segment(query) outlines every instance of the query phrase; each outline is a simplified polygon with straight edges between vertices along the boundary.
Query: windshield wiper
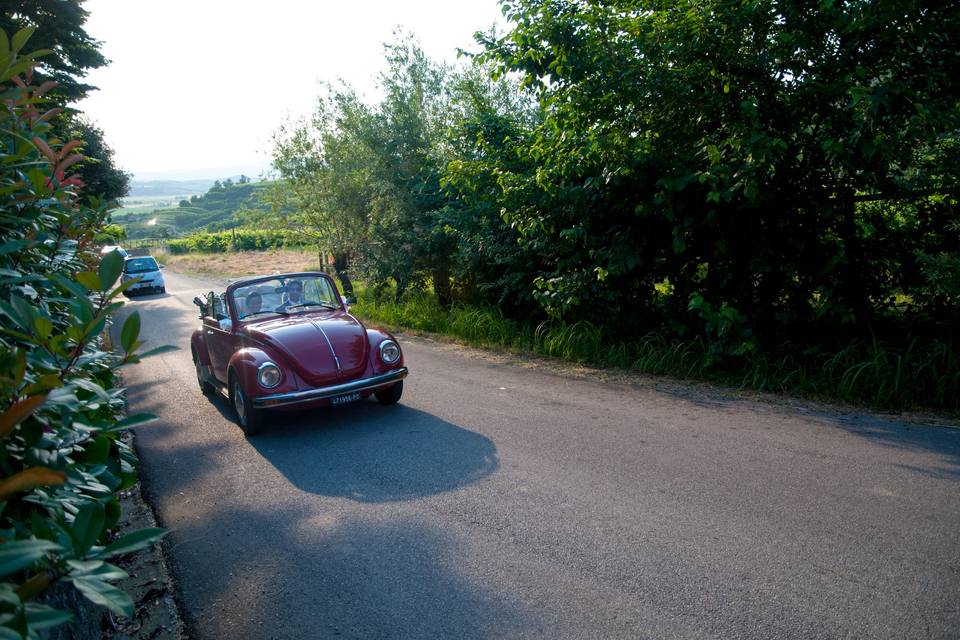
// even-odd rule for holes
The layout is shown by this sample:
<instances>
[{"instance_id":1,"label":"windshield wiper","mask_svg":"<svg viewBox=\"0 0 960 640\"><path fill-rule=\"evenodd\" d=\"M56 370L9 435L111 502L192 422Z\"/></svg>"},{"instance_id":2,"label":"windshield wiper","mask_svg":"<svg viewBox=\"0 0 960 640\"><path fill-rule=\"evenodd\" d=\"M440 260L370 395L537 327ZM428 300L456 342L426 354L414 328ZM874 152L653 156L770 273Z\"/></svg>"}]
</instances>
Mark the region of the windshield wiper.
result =
<instances>
[{"instance_id":1,"label":"windshield wiper","mask_svg":"<svg viewBox=\"0 0 960 640\"><path fill-rule=\"evenodd\" d=\"M328 303L310 302L301 303L299 304L286 306L286 310L290 310L300 308L312 306L319 306L327 309L334 310L339 308Z\"/></svg>"}]
</instances>

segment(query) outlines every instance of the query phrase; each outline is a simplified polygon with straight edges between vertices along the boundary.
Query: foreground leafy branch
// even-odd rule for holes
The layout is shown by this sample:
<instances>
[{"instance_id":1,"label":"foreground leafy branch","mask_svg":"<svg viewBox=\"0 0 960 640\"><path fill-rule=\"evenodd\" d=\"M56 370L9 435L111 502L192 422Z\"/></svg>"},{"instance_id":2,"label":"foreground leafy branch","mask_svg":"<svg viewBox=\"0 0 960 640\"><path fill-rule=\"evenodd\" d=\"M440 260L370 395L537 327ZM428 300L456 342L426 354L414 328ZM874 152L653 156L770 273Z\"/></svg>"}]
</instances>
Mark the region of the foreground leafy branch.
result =
<instances>
[{"instance_id":1,"label":"foreground leafy branch","mask_svg":"<svg viewBox=\"0 0 960 640\"><path fill-rule=\"evenodd\" d=\"M90 600L120 615L132 616L133 601L113 583L127 574L109 561L152 544L165 533L159 529L143 529L115 539L112 533L121 516L117 494L136 483L134 451L121 437L123 431L154 418L144 414L122 418L125 401L116 370L149 354L138 354L139 315L131 313L121 330L119 350L106 349L103 338L127 284L117 284L124 261L115 251L98 261L92 238L108 224L109 205L91 197L86 204L81 198L82 182L68 171L81 160L74 141L58 140L51 132L50 120L59 111L44 106L44 96L54 85L31 86L32 64L43 52L21 54L32 30L21 30L9 39L0 31L0 205L0 455L0 639L37 637L38 632L68 621L72 615L41 603L43 594L56 582L70 585Z\"/></svg>"}]
</instances>

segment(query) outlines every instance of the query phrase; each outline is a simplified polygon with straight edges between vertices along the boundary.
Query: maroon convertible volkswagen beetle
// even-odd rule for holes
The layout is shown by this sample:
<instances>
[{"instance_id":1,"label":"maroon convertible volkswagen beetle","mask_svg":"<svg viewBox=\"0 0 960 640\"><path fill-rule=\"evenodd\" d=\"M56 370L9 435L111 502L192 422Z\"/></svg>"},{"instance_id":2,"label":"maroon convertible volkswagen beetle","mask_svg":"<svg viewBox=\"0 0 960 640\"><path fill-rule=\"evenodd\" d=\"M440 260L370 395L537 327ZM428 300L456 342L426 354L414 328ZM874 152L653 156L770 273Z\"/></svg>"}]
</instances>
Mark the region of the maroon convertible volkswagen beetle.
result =
<instances>
[{"instance_id":1,"label":"maroon convertible volkswagen beetle","mask_svg":"<svg viewBox=\"0 0 960 640\"><path fill-rule=\"evenodd\" d=\"M192 334L191 347L199 384L205 394L217 390L229 398L236 412L238 422L246 435L253 435L263 426L266 408L305 408L340 405L366 398L373 394L381 404L394 404L401 398L403 381L408 372L399 345L388 332L367 328L350 314L332 279L323 273L305 272L249 278L232 283L223 294L210 293L204 298L198 297L193 300L200 308L202 326Z\"/></svg>"}]
</instances>

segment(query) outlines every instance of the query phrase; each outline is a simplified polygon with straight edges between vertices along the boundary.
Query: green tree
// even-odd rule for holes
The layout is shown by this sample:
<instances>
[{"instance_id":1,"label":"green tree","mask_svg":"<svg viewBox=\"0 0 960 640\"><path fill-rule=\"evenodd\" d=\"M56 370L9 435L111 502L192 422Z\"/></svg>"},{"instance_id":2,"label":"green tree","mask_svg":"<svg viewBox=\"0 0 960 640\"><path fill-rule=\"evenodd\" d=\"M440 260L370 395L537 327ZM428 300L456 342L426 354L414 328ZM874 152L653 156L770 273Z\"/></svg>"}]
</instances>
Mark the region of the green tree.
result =
<instances>
[{"instance_id":1,"label":"green tree","mask_svg":"<svg viewBox=\"0 0 960 640\"><path fill-rule=\"evenodd\" d=\"M42 63L34 71L33 81L38 85L50 79L56 84L50 89L50 96L62 105L80 101L97 88L82 81L87 71L105 66L109 62L100 52L100 42L91 38L84 28L89 12L83 8L83 0L0 0L0 28L9 34L30 26L37 29L31 40L37 48L51 52L42 58ZM88 186L86 193L110 200L125 196L129 189L129 175L115 165L112 148L106 144L103 131L84 118L76 110L67 108L53 123L52 137L65 140L77 139L83 142L82 152L85 157L80 166L80 177Z\"/></svg>"},{"instance_id":2,"label":"green tree","mask_svg":"<svg viewBox=\"0 0 960 640\"><path fill-rule=\"evenodd\" d=\"M451 301L450 280L454 242L444 225L450 202L440 185L444 163L450 119L450 101L445 80L449 70L429 59L411 36L385 46L388 69L380 78L384 97L372 112L366 127L352 132L369 149L374 195L371 203L369 241L364 247L362 257L367 272L376 280L391 276L396 284L396 295L399 300L408 286L427 276L431 278L435 293L443 305Z\"/></svg>"},{"instance_id":3,"label":"green tree","mask_svg":"<svg viewBox=\"0 0 960 640\"><path fill-rule=\"evenodd\" d=\"M363 129L369 120L369 112L348 87L336 90L330 89L319 100L313 116L308 120L281 127L275 135L273 165L281 178L276 188L270 190L269 202L272 206L273 226L307 232L317 243L321 264L325 264L327 256L332 256L335 273L346 296L354 295L350 273L352 262L364 241L372 196L370 155L366 146L357 139L356 132Z\"/></svg>"},{"instance_id":4,"label":"green tree","mask_svg":"<svg viewBox=\"0 0 960 640\"><path fill-rule=\"evenodd\" d=\"M85 185L85 193L98 196L107 200L115 200L129 194L130 174L117 167L114 161L114 151L105 141L103 131L81 115L77 115L66 120L61 126L67 130L67 138L80 140L82 144L79 150L86 157L77 166L79 175Z\"/></svg>"},{"instance_id":5,"label":"green tree","mask_svg":"<svg viewBox=\"0 0 960 640\"><path fill-rule=\"evenodd\" d=\"M90 37L83 28L90 13L83 7L84 0L0 0L0 29L9 34L33 26L36 30L30 41L36 49L50 51L34 74L38 85L49 79L58 83L51 93L62 103L77 102L97 88L81 81L87 72L107 65L109 61L100 52L100 42Z\"/></svg>"},{"instance_id":6,"label":"green tree","mask_svg":"<svg viewBox=\"0 0 960 640\"><path fill-rule=\"evenodd\" d=\"M917 254L951 249L945 225L956 218L958 181L951 143L959 127L960 55L952 40L960 30L957 5L909 1L813 3L800 0L747 2L697 1L583 3L563 0L511 0L501 3L515 27L502 37L480 37L486 49L480 59L497 65L500 73L516 73L540 102L546 116L518 153L527 162L502 164L491 171L506 188L505 218L520 232L525 248L543 256L549 267L536 277L538 299L549 312L567 318L585 317L598 306L636 332L669 321L677 331L707 332L734 349L750 344L752 331L772 339L825 327L858 327L876 321L898 285L898 274L916 271ZM869 201L886 203L882 211L861 206Z\"/></svg>"}]
</instances>

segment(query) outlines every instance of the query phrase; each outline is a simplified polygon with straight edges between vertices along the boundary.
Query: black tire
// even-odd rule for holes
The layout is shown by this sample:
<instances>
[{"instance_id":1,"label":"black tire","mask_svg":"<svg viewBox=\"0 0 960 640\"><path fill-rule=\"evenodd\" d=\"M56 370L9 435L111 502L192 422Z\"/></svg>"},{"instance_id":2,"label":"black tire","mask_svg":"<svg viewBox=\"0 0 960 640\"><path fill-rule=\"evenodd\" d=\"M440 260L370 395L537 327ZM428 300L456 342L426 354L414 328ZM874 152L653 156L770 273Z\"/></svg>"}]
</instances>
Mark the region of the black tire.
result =
<instances>
[{"instance_id":1,"label":"black tire","mask_svg":"<svg viewBox=\"0 0 960 640\"><path fill-rule=\"evenodd\" d=\"M159 289L159 293L161 294L165 294L166 293L165 288L165 286Z\"/></svg>"},{"instance_id":2,"label":"black tire","mask_svg":"<svg viewBox=\"0 0 960 640\"><path fill-rule=\"evenodd\" d=\"M230 381L230 397L237 419L238 424L247 437L253 436L260 432L262 426L264 421L264 411L254 408L250 399L243 390L241 384L236 376L231 376Z\"/></svg>"},{"instance_id":3,"label":"black tire","mask_svg":"<svg viewBox=\"0 0 960 640\"><path fill-rule=\"evenodd\" d=\"M214 389L207 377L203 375L204 373L203 368L205 366L200 364L198 356L195 350L193 350L193 360L195 367L197 377L197 381L201 391L205 395L210 395L213 393Z\"/></svg>"},{"instance_id":4,"label":"black tire","mask_svg":"<svg viewBox=\"0 0 960 640\"><path fill-rule=\"evenodd\" d=\"M401 380L385 390L375 392L374 394L376 398L381 405L392 405L397 403L401 399L403 388L403 381Z\"/></svg>"}]
</instances>

